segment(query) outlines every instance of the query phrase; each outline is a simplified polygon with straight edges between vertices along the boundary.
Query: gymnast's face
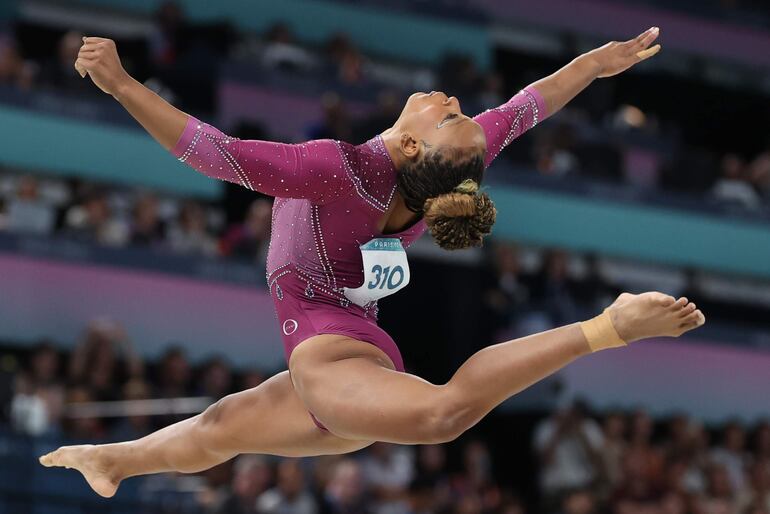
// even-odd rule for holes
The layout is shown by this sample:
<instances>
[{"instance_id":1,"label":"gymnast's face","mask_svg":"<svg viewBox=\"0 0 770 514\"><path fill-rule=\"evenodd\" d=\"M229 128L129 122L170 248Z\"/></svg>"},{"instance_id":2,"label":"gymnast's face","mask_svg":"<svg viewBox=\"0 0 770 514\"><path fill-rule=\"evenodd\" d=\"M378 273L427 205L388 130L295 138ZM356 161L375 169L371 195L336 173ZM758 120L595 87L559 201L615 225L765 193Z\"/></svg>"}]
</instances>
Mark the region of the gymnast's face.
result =
<instances>
[{"instance_id":1,"label":"gymnast's face","mask_svg":"<svg viewBox=\"0 0 770 514\"><path fill-rule=\"evenodd\" d=\"M409 97L396 125L401 129L401 151L410 159L417 159L426 152L442 147L460 148L482 153L486 151L485 135L481 126L471 118L463 114L458 99L436 91L429 93L415 93Z\"/></svg>"}]
</instances>

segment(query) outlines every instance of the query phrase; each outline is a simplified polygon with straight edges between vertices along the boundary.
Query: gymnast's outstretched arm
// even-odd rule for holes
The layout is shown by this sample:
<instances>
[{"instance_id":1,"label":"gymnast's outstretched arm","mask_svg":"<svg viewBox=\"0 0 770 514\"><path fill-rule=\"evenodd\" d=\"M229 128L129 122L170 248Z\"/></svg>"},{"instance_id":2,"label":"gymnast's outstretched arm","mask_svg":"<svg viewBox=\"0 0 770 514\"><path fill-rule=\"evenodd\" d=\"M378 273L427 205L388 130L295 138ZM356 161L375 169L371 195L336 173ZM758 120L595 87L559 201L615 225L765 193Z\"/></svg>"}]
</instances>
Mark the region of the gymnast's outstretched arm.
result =
<instances>
[{"instance_id":1,"label":"gymnast's outstretched arm","mask_svg":"<svg viewBox=\"0 0 770 514\"><path fill-rule=\"evenodd\" d=\"M134 79L122 68L114 41L104 38L86 37L74 67L84 78L87 73L100 89L114 97L159 143L182 161L209 177L229 181L271 196L290 198L307 198L319 203L330 201L350 190L351 185L335 141L321 140L298 144L290 144L253 140L242 140L226 135L214 127L200 121L176 108Z\"/></svg>"},{"instance_id":2,"label":"gymnast's outstretched arm","mask_svg":"<svg viewBox=\"0 0 770 514\"><path fill-rule=\"evenodd\" d=\"M488 167L506 146L549 116L559 111L597 78L609 77L621 73L636 64L656 54L660 49L660 45L650 46L659 35L659 28L653 27L631 40L624 42L612 42L582 55L551 75L533 83L521 91L504 104L480 114L473 119L484 128L487 144L487 150L485 162Z\"/></svg>"}]
</instances>

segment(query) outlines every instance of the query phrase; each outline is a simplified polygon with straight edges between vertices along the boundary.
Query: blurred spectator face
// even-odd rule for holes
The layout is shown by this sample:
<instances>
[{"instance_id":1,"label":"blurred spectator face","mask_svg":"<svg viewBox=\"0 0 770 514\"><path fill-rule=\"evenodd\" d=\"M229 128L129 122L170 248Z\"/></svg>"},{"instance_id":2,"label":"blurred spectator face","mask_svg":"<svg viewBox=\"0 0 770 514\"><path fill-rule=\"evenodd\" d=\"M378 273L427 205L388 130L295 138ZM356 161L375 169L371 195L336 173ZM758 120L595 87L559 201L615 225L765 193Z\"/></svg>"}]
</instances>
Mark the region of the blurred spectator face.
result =
<instances>
[{"instance_id":1,"label":"blurred spectator face","mask_svg":"<svg viewBox=\"0 0 770 514\"><path fill-rule=\"evenodd\" d=\"M135 208L134 217L135 227L140 231L150 231L154 229L159 222L158 209L158 203L156 198L151 195L143 195L137 202Z\"/></svg>"},{"instance_id":2,"label":"blurred spectator face","mask_svg":"<svg viewBox=\"0 0 770 514\"><path fill-rule=\"evenodd\" d=\"M0 37L0 83L14 83L21 87L30 87L34 74L31 68L23 59L19 53L16 44L9 38Z\"/></svg>"},{"instance_id":3,"label":"blurred spectator face","mask_svg":"<svg viewBox=\"0 0 770 514\"><path fill-rule=\"evenodd\" d=\"M624 416L618 413L609 415L605 420L604 427L605 436L609 439L618 440L624 437L626 430L626 422Z\"/></svg>"},{"instance_id":4,"label":"blurred spectator face","mask_svg":"<svg viewBox=\"0 0 770 514\"><path fill-rule=\"evenodd\" d=\"M498 269L501 274L511 274L516 275L520 272L520 267L517 249L515 246L508 244L499 244L495 246L495 256Z\"/></svg>"},{"instance_id":5,"label":"blurred spectator face","mask_svg":"<svg viewBox=\"0 0 770 514\"><path fill-rule=\"evenodd\" d=\"M722 160L721 165L722 177L729 179L740 179L743 175L745 167L745 162L737 154L726 154Z\"/></svg>"},{"instance_id":6,"label":"blurred spectator face","mask_svg":"<svg viewBox=\"0 0 770 514\"><path fill-rule=\"evenodd\" d=\"M742 427L736 423L732 423L725 428L724 437L724 445L726 449L736 452L740 452L743 451L745 444L745 433Z\"/></svg>"},{"instance_id":7,"label":"blurred spectator face","mask_svg":"<svg viewBox=\"0 0 770 514\"><path fill-rule=\"evenodd\" d=\"M484 132L480 125L462 113L459 101L454 97L448 97L444 92L433 92L431 93L415 93L410 96L396 124L402 133L409 134L415 142L423 141L436 148L453 148L461 150L465 154L476 154L483 155L486 151L486 141Z\"/></svg>"},{"instance_id":8,"label":"blurred spectator face","mask_svg":"<svg viewBox=\"0 0 770 514\"><path fill-rule=\"evenodd\" d=\"M64 34L59 42L58 51L59 62L62 67L71 67L77 58L81 47L83 43L82 39L83 35L77 32L71 31Z\"/></svg>"},{"instance_id":9,"label":"blurred spectator face","mask_svg":"<svg viewBox=\"0 0 770 514\"><path fill-rule=\"evenodd\" d=\"M251 370L244 373L241 380L242 385L240 389L245 390L254 388L258 386L263 383L266 379L265 375L259 371L255 370Z\"/></svg>"},{"instance_id":10,"label":"blurred spectator face","mask_svg":"<svg viewBox=\"0 0 770 514\"><path fill-rule=\"evenodd\" d=\"M183 206L180 213L180 224L185 231L189 233L206 233L206 225L205 212L202 206L195 202L186 202Z\"/></svg>"},{"instance_id":11,"label":"blurred spectator face","mask_svg":"<svg viewBox=\"0 0 770 514\"><path fill-rule=\"evenodd\" d=\"M261 199L253 202L249 209L246 220L246 227L250 235L256 239L266 239L270 236L270 231L272 215L272 205L269 200Z\"/></svg>"},{"instance_id":12,"label":"blurred spectator face","mask_svg":"<svg viewBox=\"0 0 770 514\"><path fill-rule=\"evenodd\" d=\"M285 497L290 499L295 497L301 493L304 486L304 474L298 460L290 459L285 459L279 465L278 470L277 485Z\"/></svg>"},{"instance_id":13,"label":"blurred spectator face","mask_svg":"<svg viewBox=\"0 0 770 514\"><path fill-rule=\"evenodd\" d=\"M17 190L17 198L21 200L30 201L36 200L38 196L38 180L31 176L25 176L20 179Z\"/></svg>"},{"instance_id":14,"label":"blurred spectator face","mask_svg":"<svg viewBox=\"0 0 770 514\"><path fill-rule=\"evenodd\" d=\"M596 500L592 494L588 491L577 491L570 494L563 500L563 510L564 514L590 514L595 511Z\"/></svg>"},{"instance_id":15,"label":"blurred spectator face","mask_svg":"<svg viewBox=\"0 0 770 514\"><path fill-rule=\"evenodd\" d=\"M89 417L77 417L69 419L69 433L71 437L82 439L94 439L99 437L101 433L101 423L99 418ZM67 396L67 404L73 404L93 402L93 397L87 388L83 387L76 387L69 390Z\"/></svg>"},{"instance_id":16,"label":"blurred spectator face","mask_svg":"<svg viewBox=\"0 0 770 514\"><path fill-rule=\"evenodd\" d=\"M235 495L242 498L255 498L267 489L272 479L272 474L269 466L262 456L244 455L237 458L235 465L235 470L232 484L232 488Z\"/></svg>"},{"instance_id":17,"label":"blurred spectator face","mask_svg":"<svg viewBox=\"0 0 770 514\"><path fill-rule=\"evenodd\" d=\"M148 383L140 379L130 379L123 387L123 400L129 401L140 400L145 400L151 398L151 389ZM146 430L150 423L150 417L142 415L140 416L130 416L128 419L129 423L139 430Z\"/></svg>"},{"instance_id":18,"label":"blurred spectator face","mask_svg":"<svg viewBox=\"0 0 770 514\"><path fill-rule=\"evenodd\" d=\"M363 484L361 470L359 466L355 461L348 459L344 459L337 464L332 472L332 476L327 486L326 491L328 496L339 505L346 506L355 505L359 500L363 493Z\"/></svg>"},{"instance_id":19,"label":"blurred spectator face","mask_svg":"<svg viewBox=\"0 0 770 514\"><path fill-rule=\"evenodd\" d=\"M158 24L165 32L173 32L185 24L185 15L179 5L174 2L164 2L158 10L157 15Z\"/></svg>"},{"instance_id":20,"label":"blurred spectator face","mask_svg":"<svg viewBox=\"0 0 770 514\"><path fill-rule=\"evenodd\" d=\"M463 457L466 471L474 481L480 484L485 483L490 479L492 470L492 464L488 448L482 441L477 440L469 443L465 448Z\"/></svg>"},{"instance_id":21,"label":"blurred spectator face","mask_svg":"<svg viewBox=\"0 0 770 514\"><path fill-rule=\"evenodd\" d=\"M765 462L756 462L751 466L750 475L750 479L753 489L758 493L763 493L770 492L770 470Z\"/></svg>"},{"instance_id":22,"label":"blurred spectator face","mask_svg":"<svg viewBox=\"0 0 770 514\"><path fill-rule=\"evenodd\" d=\"M758 455L765 458L770 458L770 423L765 422L758 427L756 433L756 448L755 450Z\"/></svg>"},{"instance_id":23,"label":"blurred spectator face","mask_svg":"<svg viewBox=\"0 0 770 514\"><path fill-rule=\"evenodd\" d=\"M546 269L549 277L554 280L561 280L565 279L567 275L568 257L566 252L560 250L556 250L548 253L546 257Z\"/></svg>"},{"instance_id":24,"label":"blurred spectator face","mask_svg":"<svg viewBox=\"0 0 770 514\"><path fill-rule=\"evenodd\" d=\"M203 387L207 395L213 398L218 399L229 393L232 385L232 376L229 367L221 359L217 359L209 363L205 370L203 377Z\"/></svg>"},{"instance_id":25,"label":"blurred spectator face","mask_svg":"<svg viewBox=\"0 0 770 514\"><path fill-rule=\"evenodd\" d=\"M265 34L265 40L270 43L289 44L294 43L294 37L290 29L286 24L280 23L272 26Z\"/></svg>"},{"instance_id":26,"label":"blurred spectator face","mask_svg":"<svg viewBox=\"0 0 770 514\"><path fill-rule=\"evenodd\" d=\"M648 443L652 435L653 427L653 422L649 415L643 411L637 411L632 418L631 435L632 441L639 444L644 443L644 444Z\"/></svg>"},{"instance_id":27,"label":"blurred spectator face","mask_svg":"<svg viewBox=\"0 0 770 514\"><path fill-rule=\"evenodd\" d=\"M686 501L682 496L674 493L669 493L661 500L660 509L660 514L687 514L688 510Z\"/></svg>"},{"instance_id":28,"label":"blurred spectator face","mask_svg":"<svg viewBox=\"0 0 770 514\"><path fill-rule=\"evenodd\" d=\"M163 360L161 375L161 379L167 387L178 388L184 388L188 384L190 376L190 366L182 350L176 349L171 349L166 355Z\"/></svg>"},{"instance_id":29,"label":"blurred spectator face","mask_svg":"<svg viewBox=\"0 0 770 514\"><path fill-rule=\"evenodd\" d=\"M32 376L34 381L39 384L47 384L56 380L60 362L57 351L50 344L42 344L35 352L32 358L31 369L32 367Z\"/></svg>"},{"instance_id":30,"label":"blurred spectator face","mask_svg":"<svg viewBox=\"0 0 770 514\"><path fill-rule=\"evenodd\" d=\"M435 444L433 445L424 445L419 448L419 455L418 457L420 465L423 471L427 473L435 473L443 471L446 463L446 453L444 446Z\"/></svg>"},{"instance_id":31,"label":"blurred spectator face","mask_svg":"<svg viewBox=\"0 0 770 514\"><path fill-rule=\"evenodd\" d=\"M457 514L481 514L483 511L483 506L479 497L474 494L466 494L459 499L456 505L454 512Z\"/></svg>"},{"instance_id":32,"label":"blurred spectator face","mask_svg":"<svg viewBox=\"0 0 770 514\"><path fill-rule=\"evenodd\" d=\"M391 458L393 449L391 443L376 442L369 447L369 454L376 459L385 462Z\"/></svg>"},{"instance_id":33,"label":"blurred spectator face","mask_svg":"<svg viewBox=\"0 0 770 514\"><path fill-rule=\"evenodd\" d=\"M728 498L732 496L732 487L729 474L726 468L721 465L714 465L709 468L708 475L708 489L711 496L715 498Z\"/></svg>"},{"instance_id":34,"label":"blurred spectator face","mask_svg":"<svg viewBox=\"0 0 770 514\"><path fill-rule=\"evenodd\" d=\"M106 197L102 195L93 195L87 199L84 206L87 214L90 226L98 226L110 220L110 209Z\"/></svg>"}]
</instances>

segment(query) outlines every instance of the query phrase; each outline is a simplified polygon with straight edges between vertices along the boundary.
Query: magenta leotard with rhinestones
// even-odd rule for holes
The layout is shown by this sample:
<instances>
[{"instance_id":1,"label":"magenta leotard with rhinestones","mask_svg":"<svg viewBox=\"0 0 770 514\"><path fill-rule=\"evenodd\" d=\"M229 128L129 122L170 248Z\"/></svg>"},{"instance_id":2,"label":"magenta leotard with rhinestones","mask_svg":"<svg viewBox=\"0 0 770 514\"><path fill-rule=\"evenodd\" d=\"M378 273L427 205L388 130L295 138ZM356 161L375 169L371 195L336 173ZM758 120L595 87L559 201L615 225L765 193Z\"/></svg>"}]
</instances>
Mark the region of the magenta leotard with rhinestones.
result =
<instances>
[{"instance_id":1,"label":"magenta leotard with rhinestones","mask_svg":"<svg viewBox=\"0 0 770 514\"><path fill-rule=\"evenodd\" d=\"M298 144L288 144L232 138L209 125L191 117L173 152L179 159L207 176L240 184L250 189L275 197L272 219L272 232L267 261L267 281L275 306L287 360L295 347L308 338L320 334L335 334L347 336L376 345L389 356L398 370L403 371L403 362L397 346L387 333L377 326L377 302L362 307L350 303L341 291L343 287L356 288L363 283L362 256L358 246L378 237L399 237L405 249L425 232L426 227L423 221L400 233L384 235L377 230L378 221L387 210L396 190L396 170L380 135L359 146L331 140L319 140ZM502 106L487 111L473 118L484 128L487 144L486 162L487 167L506 145L542 120L546 115L543 97L532 87L523 90Z\"/></svg>"}]
</instances>

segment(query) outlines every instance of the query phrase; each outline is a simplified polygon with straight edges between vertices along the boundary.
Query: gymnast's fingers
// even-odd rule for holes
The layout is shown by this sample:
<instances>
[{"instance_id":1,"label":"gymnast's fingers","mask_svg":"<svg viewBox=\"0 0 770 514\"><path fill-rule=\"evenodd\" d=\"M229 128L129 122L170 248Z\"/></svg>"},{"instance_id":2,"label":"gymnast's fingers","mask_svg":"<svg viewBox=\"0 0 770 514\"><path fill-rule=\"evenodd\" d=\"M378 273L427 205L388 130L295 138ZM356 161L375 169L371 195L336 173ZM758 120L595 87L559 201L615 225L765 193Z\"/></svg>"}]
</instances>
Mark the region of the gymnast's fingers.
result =
<instances>
[{"instance_id":1,"label":"gymnast's fingers","mask_svg":"<svg viewBox=\"0 0 770 514\"><path fill-rule=\"evenodd\" d=\"M650 48L641 51L636 54L640 61L645 60L657 54L661 50L661 46L662 45L658 44Z\"/></svg>"},{"instance_id":2,"label":"gymnast's fingers","mask_svg":"<svg viewBox=\"0 0 770 514\"><path fill-rule=\"evenodd\" d=\"M95 61L86 57L78 57L74 64L75 68L82 78L86 78L85 77L88 71L88 67L94 64Z\"/></svg>"}]
</instances>

